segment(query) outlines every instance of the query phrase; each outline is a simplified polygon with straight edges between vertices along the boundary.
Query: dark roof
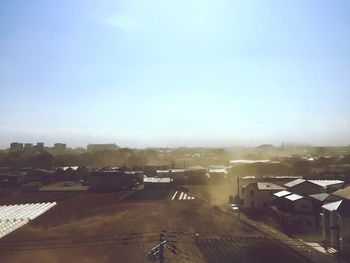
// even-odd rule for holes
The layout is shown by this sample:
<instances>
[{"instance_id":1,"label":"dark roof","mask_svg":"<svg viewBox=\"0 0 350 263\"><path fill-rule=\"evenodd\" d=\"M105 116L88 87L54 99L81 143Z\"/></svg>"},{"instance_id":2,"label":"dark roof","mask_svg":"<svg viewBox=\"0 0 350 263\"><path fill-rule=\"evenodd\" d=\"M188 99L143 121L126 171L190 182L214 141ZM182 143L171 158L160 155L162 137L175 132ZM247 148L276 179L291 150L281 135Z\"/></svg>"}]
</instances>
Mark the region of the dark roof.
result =
<instances>
[{"instance_id":1,"label":"dark roof","mask_svg":"<svg viewBox=\"0 0 350 263\"><path fill-rule=\"evenodd\" d=\"M331 195L327 193L320 193L316 194L309 195L309 197L310 197L321 202L331 202L338 201L339 199L338 197Z\"/></svg>"}]
</instances>

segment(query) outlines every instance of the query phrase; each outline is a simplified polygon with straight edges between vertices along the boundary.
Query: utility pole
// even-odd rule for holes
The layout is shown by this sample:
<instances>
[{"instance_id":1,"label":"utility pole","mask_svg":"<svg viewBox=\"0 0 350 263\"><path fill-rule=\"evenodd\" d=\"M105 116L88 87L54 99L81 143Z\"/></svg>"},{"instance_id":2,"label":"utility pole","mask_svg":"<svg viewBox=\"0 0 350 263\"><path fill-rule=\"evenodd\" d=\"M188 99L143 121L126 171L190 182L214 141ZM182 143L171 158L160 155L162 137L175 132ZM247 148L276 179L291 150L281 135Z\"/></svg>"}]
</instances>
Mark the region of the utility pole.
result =
<instances>
[{"instance_id":1,"label":"utility pole","mask_svg":"<svg viewBox=\"0 0 350 263\"><path fill-rule=\"evenodd\" d=\"M163 230L160 234L159 242L160 242L159 258L159 263L164 263L164 242L165 238Z\"/></svg>"},{"instance_id":2,"label":"utility pole","mask_svg":"<svg viewBox=\"0 0 350 263\"><path fill-rule=\"evenodd\" d=\"M177 248L172 242L166 239L164 231L163 230L160 234L159 239L159 243L154 247L147 253L147 259L150 261L158 261L159 259L159 263L164 263L164 248L166 248L175 255L178 255Z\"/></svg>"},{"instance_id":3,"label":"utility pole","mask_svg":"<svg viewBox=\"0 0 350 263\"><path fill-rule=\"evenodd\" d=\"M239 209L238 210L238 218L240 221L240 215L241 203L240 199L241 201L240 196L240 186L239 188L240 182L239 175L236 170L237 178L237 192L238 200L236 200L240 203L238 204L237 204Z\"/></svg>"}]
</instances>

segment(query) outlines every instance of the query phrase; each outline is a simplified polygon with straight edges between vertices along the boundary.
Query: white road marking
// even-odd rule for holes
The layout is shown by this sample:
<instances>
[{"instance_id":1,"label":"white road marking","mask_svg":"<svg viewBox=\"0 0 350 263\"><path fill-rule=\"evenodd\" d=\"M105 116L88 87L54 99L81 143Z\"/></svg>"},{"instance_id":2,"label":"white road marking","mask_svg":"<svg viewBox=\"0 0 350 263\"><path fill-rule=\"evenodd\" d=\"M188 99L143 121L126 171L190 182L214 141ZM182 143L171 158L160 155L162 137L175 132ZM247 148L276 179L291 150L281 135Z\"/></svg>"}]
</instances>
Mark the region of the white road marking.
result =
<instances>
[{"instance_id":1,"label":"white road marking","mask_svg":"<svg viewBox=\"0 0 350 263\"><path fill-rule=\"evenodd\" d=\"M179 200L182 200L184 193L182 191L179 198Z\"/></svg>"},{"instance_id":2,"label":"white road marking","mask_svg":"<svg viewBox=\"0 0 350 263\"><path fill-rule=\"evenodd\" d=\"M174 200L178 192L177 190L172 197L171 201L172 200Z\"/></svg>"},{"instance_id":3,"label":"white road marking","mask_svg":"<svg viewBox=\"0 0 350 263\"><path fill-rule=\"evenodd\" d=\"M196 198L192 196L191 196L184 192L178 191L176 191L172 197L171 200L193 200Z\"/></svg>"}]
</instances>

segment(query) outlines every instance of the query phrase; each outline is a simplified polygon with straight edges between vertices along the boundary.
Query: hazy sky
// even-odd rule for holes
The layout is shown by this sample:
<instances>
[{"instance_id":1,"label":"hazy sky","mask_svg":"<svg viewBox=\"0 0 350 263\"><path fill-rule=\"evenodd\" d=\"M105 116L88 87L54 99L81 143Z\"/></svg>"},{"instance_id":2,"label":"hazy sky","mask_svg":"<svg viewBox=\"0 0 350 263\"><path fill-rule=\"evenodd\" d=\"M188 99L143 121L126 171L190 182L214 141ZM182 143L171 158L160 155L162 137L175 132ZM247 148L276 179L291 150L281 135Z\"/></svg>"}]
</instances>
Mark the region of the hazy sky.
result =
<instances>
[{"instance_id":1,"label":"hazy sky","mask_svg":"<svg viewBox=\"0 0 350 263\"><path fill-rule=\"evenodd\" d=\"M85 1L8 0L0 2L0 148L7 147L11 141L31 142L42 141L49 145L55 142L66 142L73 147L92 143L114 142L122 146L212 146L257 145L262 143L303 142L318 145L349 145L350 139L350 1L323 0L227 1L214 0L136 1Z\"/></svg>"}]
</instances>

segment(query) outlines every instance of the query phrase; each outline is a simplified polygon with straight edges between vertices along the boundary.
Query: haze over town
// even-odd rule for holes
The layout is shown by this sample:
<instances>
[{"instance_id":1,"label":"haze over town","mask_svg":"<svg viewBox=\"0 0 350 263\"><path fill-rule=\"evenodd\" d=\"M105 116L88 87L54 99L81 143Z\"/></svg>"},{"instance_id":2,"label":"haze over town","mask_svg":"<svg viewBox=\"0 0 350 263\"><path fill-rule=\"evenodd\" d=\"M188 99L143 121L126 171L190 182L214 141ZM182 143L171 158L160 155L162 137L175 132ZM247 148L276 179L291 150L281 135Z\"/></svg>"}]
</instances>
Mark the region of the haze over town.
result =
<instances>
[{"instance_id":1,"label":"haze over town","mask_svg":"<svg viewBox=\"0 0 350 263\"><path fill-rule=\"evenodd\" d=\"M74 147L95 143L115 142L124 147L176 146L212 146L219 147L241 145L255 146L265 143L278 145L282 142L317 145L349 145L350 123L350 88L350 64L349 1L343 1L206 1L102 1L98 3L78 0L52 3L45 1L7 1L1 3L0 14L0 92L0 148L4 148L14 141L30 142L41 141L51 145L58 141L65 142Z\"/></svg>"}]
</instances>

